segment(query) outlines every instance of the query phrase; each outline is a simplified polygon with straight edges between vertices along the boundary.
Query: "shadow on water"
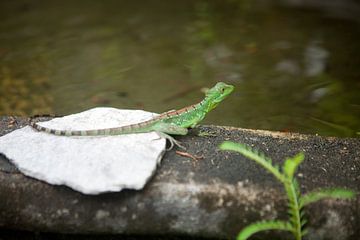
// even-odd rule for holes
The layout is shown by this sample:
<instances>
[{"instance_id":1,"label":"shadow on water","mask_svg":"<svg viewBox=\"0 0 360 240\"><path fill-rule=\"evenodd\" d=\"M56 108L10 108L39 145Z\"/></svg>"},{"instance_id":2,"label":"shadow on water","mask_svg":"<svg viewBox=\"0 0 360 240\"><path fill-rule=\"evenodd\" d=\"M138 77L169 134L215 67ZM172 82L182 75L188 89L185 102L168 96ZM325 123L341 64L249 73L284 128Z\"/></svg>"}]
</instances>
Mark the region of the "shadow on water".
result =
<instances>
[{"instance_id":1,"label":"shadow on water","mask_svg":"<svg viewBox=\"0 0 360 240\"><path fill-rule=\"evenodd\" d=\"M111 106L119 108L140 108L156 112L160 112L189 105L202 99L201 87L211 86L218 81L223 81L236 85L236 92L207 117L205 123L251 128L298 132L337 136L359 136L360 126L360 57L359 4L352 1L282 1L281 5L266 1L235 0L219 1L84 1L22 1L1 1L0 7L0 114L13 115L25 115L51 113L70 114L97 106Z\"/></svg>"}]
</instances>

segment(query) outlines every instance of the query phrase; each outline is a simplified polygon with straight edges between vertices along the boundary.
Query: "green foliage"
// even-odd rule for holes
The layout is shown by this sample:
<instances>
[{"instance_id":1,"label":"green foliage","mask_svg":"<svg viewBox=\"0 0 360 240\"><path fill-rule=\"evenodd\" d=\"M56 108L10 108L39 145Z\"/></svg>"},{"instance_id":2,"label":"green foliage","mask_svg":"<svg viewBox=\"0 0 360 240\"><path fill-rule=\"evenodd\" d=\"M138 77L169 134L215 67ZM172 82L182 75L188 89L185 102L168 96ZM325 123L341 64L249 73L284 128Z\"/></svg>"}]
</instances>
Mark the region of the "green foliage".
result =
<instances>
[{"instance_id":1,"label":"green foliage","mask_svg":"<svg viewBox=\"0 0 360 240\"><path fill-rule=\"evenodd\" d=\"M305 157L303 153L302 152L291 158L286 159L284 165L283 169L284 173L288 176L289 179L292 179L297 168L302 162L303 161Z\"/></svg>"},{"instance_id":2,"label":"green foliage","mask_svg":"<svg viewBox=\"0 0 360 240\"><path fill-rule=\"evenodd\" d=\"M306 194L301 198L302 202L302 205L305 206L309 204L320 200L326 198L337 198L350 199L356 196L354 192L342 189L321 189L315 192L311 192Z\"/></svg>"},{"instance_id":3,"label":"green foliage","mask_svg":"<svg viewBox=\"0 0 360 240\"><path fill-rule=\"evenodd\" d=\"M303 236L307 233L305 226L307 222L304 212L304 206L310 203L318 201L324 198L336 198L349 199L355 196L354 192L343 189L321 189L318 191L302 195L301 194L298 182L294 177L297 168L303 161L305 157L303 153L300 153L291 158L287 158L284 163L281 172L278 165L274 165L271 159L265 156L264 154L252 149L245 145L227 141L220 145L220 150L229 150L241 153L244 156L253 160L262 166L276 177L284 186L288 201L288 209L289 219L287 222L281 221L263 221L254 223L244 228L238 235L237 240L246 240L255 233L266 230L283 230L291 232L296 240L301 240Z\"/></svg>"},{"instance_id":4,"label":"green foliage","mask_svg":"<svg viewBox=\"0 0 360 240\"><path fill-rule=\"evenodd\" d=\"M271 159L266 157L263 153L260 153L255 150L252 149L248 146L232 142L227 141L220 145L220 149L225 150L229 150L238 152L249 158L253 160L262 166L274 175L279 181L284 182L285 180L284 176L280 173L279 166L273 164Z\"/></svg>"},{"instance_id":5,"label":"green foliage","mask_svg":"<svg viewBox=\"0 0 360 240\"><path fill-rule=\"evenodd\" d=\"M247 239L252 235L258 232L262 231L275 229L288 231L292 231L292 226L288 223L290 222L278 221L261 221L249 225L244 228L237 237L237 240L245 240Z\"/></svg>"}]
</instances>

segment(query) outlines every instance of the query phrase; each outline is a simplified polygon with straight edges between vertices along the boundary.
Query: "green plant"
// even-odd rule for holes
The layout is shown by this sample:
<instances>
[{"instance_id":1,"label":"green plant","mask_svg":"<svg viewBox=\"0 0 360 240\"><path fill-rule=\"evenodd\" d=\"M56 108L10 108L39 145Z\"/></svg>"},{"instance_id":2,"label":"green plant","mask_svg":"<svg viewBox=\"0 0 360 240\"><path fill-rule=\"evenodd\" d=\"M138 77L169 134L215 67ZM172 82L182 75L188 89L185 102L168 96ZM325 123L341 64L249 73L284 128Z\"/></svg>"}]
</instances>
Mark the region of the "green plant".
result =
<instances>
[{"instance_id":1,"label":"green plant","mask_svg":"<svg viewBox=\"0 0 360 240\"><path fill-rule=\"evenodd\" d=\"M321 189L317 191L308 193L304 195L301 195L298 183L294 177L297 167L301 164L304 159L304 154L300 153L291 158L287 158L284 163L281 170L279 166L275 164L273 164L271 159L245 145L227 141L220 145L220 150L229 150L237 152L253 160L262 166L276 177L284 186L288 201L288 205L289 221L283 221L274 220L266 221L262 221L256 222L247 226L241 231L237 237L237 240L245 240L255 233L266 230L283 230L291 232L296 240L301 240L303 236L307 233L305 226L307 221L304 215L304 207L309 204L325 198L341 198L348 199L354 197L355 193L353 191L342 189Z\"/></svg>"}]
</instances>

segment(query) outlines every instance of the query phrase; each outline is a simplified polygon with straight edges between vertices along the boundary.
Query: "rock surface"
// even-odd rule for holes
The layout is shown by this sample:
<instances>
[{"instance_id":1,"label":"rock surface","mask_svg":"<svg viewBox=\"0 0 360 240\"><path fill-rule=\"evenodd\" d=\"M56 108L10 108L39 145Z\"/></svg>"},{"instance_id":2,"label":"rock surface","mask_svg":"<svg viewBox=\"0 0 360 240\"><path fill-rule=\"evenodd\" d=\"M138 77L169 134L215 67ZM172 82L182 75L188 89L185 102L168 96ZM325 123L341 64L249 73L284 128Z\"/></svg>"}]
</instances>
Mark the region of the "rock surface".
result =
<instances>
[{"instance_id":1,"label":"rock surface","mask_svg":"<svg viewBox=\"0 0 360 240\"><path fill-rule=\"evenodd\" d=\"M26 127L16 130L0 138L0 152L8 158L25 175L56 185L64 185L85 194L97 194L107 192L115 192L124 189L142 189L155 171L165 151L166 140L161 138L155 132L147 133L112 136L88 136L84 137L74 136L70 137L62 136L57 136L43 132L39 132L27 125ZM39 123L42 126L62 130L80 130L99 129L115 127L136 123L154 117L153 113L137 110L121 110L113 108L95 108L83 112Z\"/></svg>"},{"instance_id":2,"label":"rock surface","mask_svg":"<svg viewBox=\"0 0 360 240\"><path fill-rule=\"evenodd\" d=\"M128 190L117 193L107 193L95 196L84 195L63 186L53 186L25 176L8 164L4 158L0 163L0 182L0 224L3 228L26 229L31 231L86 234L93 233L161 235L185 235L198 237L233 238L241 228L257 220L275 219L286 219L286 200L282 187L270 174L250 160L232 152L225 152L218 150L218 145L226 139L247 144L260 150L272 158L274 162L281 163L285 157L292 156L300 151L305 152L306 158L297 173L302 192L306 192L325 187L346 187L360 192L360 139L342 139L274 132L250 130L226 127L204 126L190 131L189 135L177 138L187 147L187 151L200 159L194 160L180 155L175 149L166 153L157 172L142 191ZM306 208L309 221L308 225L309 232L308 239L324 239L351 240L360 239L360 197L353 200L340 200L328 199L310 205ZM5 117L0 120L0 136L24 125L26 119L16 118L14 122L9 118ZM267 239L289 239L289 235L270 231L259 235ZM199 137L195 134L199 129L213 134L215 136Z\"/></svg>"}]
</instances>

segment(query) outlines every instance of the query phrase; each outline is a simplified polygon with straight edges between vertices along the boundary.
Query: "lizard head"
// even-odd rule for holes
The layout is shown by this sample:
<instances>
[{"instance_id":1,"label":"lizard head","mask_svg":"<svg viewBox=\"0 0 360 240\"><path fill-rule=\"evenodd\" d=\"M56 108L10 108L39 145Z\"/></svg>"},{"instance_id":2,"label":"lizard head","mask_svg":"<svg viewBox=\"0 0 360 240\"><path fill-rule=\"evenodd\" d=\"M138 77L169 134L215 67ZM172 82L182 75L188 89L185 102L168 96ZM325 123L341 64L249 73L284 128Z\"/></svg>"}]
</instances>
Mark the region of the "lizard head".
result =
<instances>
[{"instance_id":1,"label":"lizard head","mask_svg":"<svg viewBox=\"0 0 360 240\"><path fill-rule=\"evenodd\" d=\"M234 90L234 86L226 84L222 82L218 82L213 88L209 89L206 93L206 98L209 100L210 104L210 110L213 109L222 101Z\"/></svg>"}]
</instances>

